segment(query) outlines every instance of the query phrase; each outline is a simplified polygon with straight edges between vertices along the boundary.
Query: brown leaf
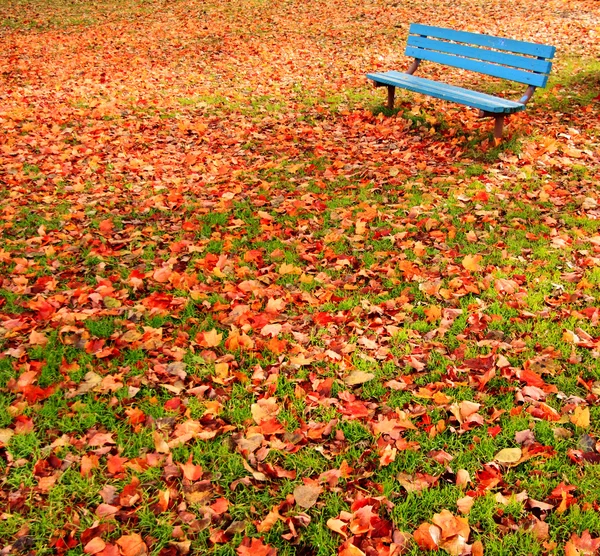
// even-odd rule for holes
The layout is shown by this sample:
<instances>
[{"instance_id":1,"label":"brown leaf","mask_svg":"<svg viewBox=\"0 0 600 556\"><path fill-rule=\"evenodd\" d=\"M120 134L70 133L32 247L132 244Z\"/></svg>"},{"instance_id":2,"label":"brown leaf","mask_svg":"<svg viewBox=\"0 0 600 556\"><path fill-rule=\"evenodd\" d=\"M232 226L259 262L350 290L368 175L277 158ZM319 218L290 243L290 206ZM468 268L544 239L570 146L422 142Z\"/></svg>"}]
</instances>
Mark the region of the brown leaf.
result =
<instances>
[{"instance_id":1,"label":"brown leaf","mask_svg":"<svg viewBox=\"0 0 600 556\"><path fill-rule=\"evenodd\" d=\"M365 383L375 378L375 374L373 373L355 370L345 377L344 380L345 383L350 386L354 386Z\"/></svg>"},{"instance_id":2,"label":"brown leaf","mask_svg":"<svg viewBox=\"0 0 600 556\"><path fill-rule=\"evenodd\" d=\"M314 506L319 496L323 490L321 486L314 484L303 484L296 487L293 492L294 498L297 504L303 508L307 509Z\"/></svg>"},{"instance_id":3,"label":"brown leaf","mask_svg":"<svg viewBox=\"0 0 600 556\"><path fill-rule=\"evenodd\" d=\"M156 452L159 453L170 453L170 448L160 432L158 430L154 430L152 434Z\"/></svg>"}]
</instances>

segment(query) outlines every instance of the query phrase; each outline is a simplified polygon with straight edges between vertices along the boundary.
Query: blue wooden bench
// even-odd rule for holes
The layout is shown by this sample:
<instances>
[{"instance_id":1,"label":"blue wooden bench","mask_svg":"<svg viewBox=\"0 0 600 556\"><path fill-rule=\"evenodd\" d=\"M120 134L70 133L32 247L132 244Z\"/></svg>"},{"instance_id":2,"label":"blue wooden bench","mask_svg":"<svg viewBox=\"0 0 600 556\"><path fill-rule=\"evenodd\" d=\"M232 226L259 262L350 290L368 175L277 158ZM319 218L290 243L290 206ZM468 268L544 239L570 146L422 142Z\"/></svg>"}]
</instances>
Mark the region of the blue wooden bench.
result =
<instances>
[{"instance_id":1,"label":"blue wooden bench","mask_svg":"<svg viewBox=\"0 0 600 556\"><path fill-rule=\"evenodd\" d=\"M536 88L545 87L556 47L480 34L418 24L411 24L405 54L415 59L407 72L389 71L382 73L370 73L366 76L375 82L375 86L386 86L388 90L388 108L393 108L396 87L469 106L479 110L479 117L495 117L495 138L501 139L505 116L524 110L526 104L531 98ZM517 102L413 75L422 60L426 60L517 82L528 85L526 92Z\"/></svg>"}]
</instances>

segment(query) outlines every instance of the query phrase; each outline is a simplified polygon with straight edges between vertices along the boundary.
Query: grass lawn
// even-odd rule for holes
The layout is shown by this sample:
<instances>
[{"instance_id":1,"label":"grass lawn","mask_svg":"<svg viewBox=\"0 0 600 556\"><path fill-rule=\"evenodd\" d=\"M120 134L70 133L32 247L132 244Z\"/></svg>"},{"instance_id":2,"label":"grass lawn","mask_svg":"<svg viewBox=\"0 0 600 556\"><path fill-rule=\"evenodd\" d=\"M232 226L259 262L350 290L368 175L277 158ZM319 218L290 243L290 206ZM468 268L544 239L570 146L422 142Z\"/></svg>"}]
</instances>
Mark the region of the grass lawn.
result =
<instances>
[{"instance_id":1,"label":"grass lawn","mask_svg":"<svg viewBox=\"0 0 600 556\"><path fill-rule=\"evenodd\" d=\"M493 0L480 5L466 0L342 1L190 0L5 0L0 5L0 405L0 554L339 556L423 554L432 549L455 555L592 555L600 549L600 13L597 2L578 0ZM463 107L400 91L393 111L383 109L384 93L367 83L365 72L407 68L403 50L411 21L552 44L558 48L551 79L524 112L510 118L502 144L494 145L491 123ZM423 64L419 74L519 98L520 86Z\"/></svg>"}]
</instances>

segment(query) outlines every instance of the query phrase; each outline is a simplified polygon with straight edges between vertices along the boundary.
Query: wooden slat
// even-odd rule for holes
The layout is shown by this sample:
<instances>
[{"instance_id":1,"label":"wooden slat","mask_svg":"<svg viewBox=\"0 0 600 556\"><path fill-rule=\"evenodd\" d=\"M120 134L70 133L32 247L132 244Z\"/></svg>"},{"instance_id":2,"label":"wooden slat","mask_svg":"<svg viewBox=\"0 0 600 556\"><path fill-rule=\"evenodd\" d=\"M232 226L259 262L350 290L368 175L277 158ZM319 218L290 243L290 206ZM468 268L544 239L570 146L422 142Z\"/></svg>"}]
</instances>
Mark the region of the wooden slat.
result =
<instances>
[{"instance_id":1,"label":"wooden slat","mask_svg":"<svg viewBox=\"0 0 600 556\"><path fill-rule=\"evenodd\" d=\"M396 86L415 92L424 94L444 100L451 101L483 110L487 112L499 114L508 114L524 110L525 105L505 99L434 81L394 71L383 73L366 74L368 78L378 83Z\"/></svg>"},{"instance_id":2,"label":"wooden slat","mask_svg":"<svg viewBox=\"0 0 600 556\"><path fill-rule=\"evenodd\" d=\"M555 47L542 44L520 41L487 35L425 25L419 24L411 24L408 34L427 36L447 40L502 50L519 54L523 54L548 59L552 59L555 52Z\"/></svg>"},{"instance_id":3,"label":"wooden slat","mask_svg":"<svg viewBox=\"0 0 600 556\"><path fill-rule=\"evenodd\" d=\"M390 71L379 75L385 76L388 78L404 84L409 83L415 86L425 88L430 91L437 90L441 92L447 92L458 95L465 100L469 99L475 102L479 101L484 102L488 102L492 105L505 109L516 109L518 111L524 108L523 104L512 100L451 85L441 82L419 77L396 71Z\"/></svg>"},{"instance_id":4,"label":"wooden slat","mask_svg":"<svg viewBox=\"0 0 600 556\"><path fill-rule=\"evenodd\" d=\"M409 36L407 45L445 53L494 63L530 71L546 74L550 72L552 66L551 62L541 59L521 56L513 54L464 45L426 38L419 36Z\"/></svg>"},{"instance_id":5,"label":"wooden slat","mask_svg":"<svg viewBox=\"0 0 600 556\"><path fill-rule=\"evenodd\" d=\"M405 55L424 60L427 60L450 66L456 67L489 75L538 87L544 87L548 78L546 75L528 72L521 70L475 60L409 46L405 51Z\"/></svg>"}]
</instances>

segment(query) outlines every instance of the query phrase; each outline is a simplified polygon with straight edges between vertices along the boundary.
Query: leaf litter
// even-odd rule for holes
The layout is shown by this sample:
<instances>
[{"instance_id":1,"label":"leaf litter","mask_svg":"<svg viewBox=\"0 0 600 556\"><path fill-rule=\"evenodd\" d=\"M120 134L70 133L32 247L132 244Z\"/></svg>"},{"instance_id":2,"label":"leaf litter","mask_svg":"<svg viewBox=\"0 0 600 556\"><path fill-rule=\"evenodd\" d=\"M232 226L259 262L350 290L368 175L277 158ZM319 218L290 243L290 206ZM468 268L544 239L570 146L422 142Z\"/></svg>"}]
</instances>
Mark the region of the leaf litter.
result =
<instances>
[{"instance_id":1,"label":"leaf litter","mask_svg":"<svg viewBox=\"0 0 600 556\"><path fill-rule=\"evenodd\" d=\"M600 461L597 418L599 337L598 276L600 241L597 183L600 173L596 65L600 24L594 2L533 1L524 15L518 2L492 2L479 14L466 2L369 3L263 3L238 0L228 3L173 2L151 10L127 1L117 10L102 2L89 8L32 2L26 17L17 1L2 5L0 180L2 184L0 264L0 444L2 472L0 531L5 553L39 550L110 555L215 553L233 546L237 554L318 553L352 555L441 550L451 554L491 554L512 538L534 539L531 553L597 554L600 541L596 466ZM511 37L557 45L556 78L507 129L506 146L495 150L481 123L470 112L426 98L402 96L398 114L374 114L379 95L363 81L366 71L406 68L402 35L413 20Z\"/></svg>"}]
</instances>

